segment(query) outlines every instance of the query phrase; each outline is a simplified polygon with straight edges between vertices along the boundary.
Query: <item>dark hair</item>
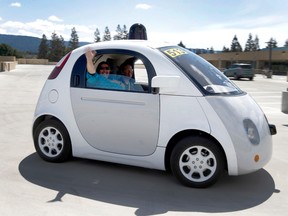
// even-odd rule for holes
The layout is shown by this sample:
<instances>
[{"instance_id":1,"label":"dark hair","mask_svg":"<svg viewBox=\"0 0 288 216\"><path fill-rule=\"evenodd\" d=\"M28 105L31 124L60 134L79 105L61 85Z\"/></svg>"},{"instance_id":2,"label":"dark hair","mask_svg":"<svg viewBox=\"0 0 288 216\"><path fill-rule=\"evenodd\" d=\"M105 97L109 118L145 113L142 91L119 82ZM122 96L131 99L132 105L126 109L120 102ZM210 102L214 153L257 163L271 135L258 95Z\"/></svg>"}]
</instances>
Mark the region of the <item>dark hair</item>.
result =
<instances>
[{"instance_id":1,"label":"dark hair","mask_svg":"<svg viewBox=\"0 0 288 216\"><path fill-rule=\"evenodd\" d=\"M103 63L104 64L108 65L109 68L111 68L109 64L107 62L103 61L99 63L96 69L96 72L99 72L101 67L102 67Z\"/></svg>"}]
</instances>

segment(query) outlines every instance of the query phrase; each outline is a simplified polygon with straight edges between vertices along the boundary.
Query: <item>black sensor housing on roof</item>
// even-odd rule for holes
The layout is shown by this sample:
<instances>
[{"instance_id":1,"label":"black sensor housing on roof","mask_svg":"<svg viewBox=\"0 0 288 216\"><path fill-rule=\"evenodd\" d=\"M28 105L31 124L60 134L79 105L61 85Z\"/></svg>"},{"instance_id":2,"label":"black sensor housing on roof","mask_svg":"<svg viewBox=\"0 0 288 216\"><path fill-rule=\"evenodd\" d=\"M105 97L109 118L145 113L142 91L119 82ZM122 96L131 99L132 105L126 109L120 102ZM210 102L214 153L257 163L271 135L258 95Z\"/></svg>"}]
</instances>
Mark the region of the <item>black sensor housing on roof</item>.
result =
<instances>
[{"instance_id":1,"label":"black sensor housing on roof","mask_svg":"<svg viewBox=\"0 0 288 216\"><path fill-rule=\"evenodd\" d=\"M130 27L129 32L128 39L147 40L147 34L146 29L144 25L139 23L135 23L137 24L134 24Z\"/></svg>"}]
</instances>

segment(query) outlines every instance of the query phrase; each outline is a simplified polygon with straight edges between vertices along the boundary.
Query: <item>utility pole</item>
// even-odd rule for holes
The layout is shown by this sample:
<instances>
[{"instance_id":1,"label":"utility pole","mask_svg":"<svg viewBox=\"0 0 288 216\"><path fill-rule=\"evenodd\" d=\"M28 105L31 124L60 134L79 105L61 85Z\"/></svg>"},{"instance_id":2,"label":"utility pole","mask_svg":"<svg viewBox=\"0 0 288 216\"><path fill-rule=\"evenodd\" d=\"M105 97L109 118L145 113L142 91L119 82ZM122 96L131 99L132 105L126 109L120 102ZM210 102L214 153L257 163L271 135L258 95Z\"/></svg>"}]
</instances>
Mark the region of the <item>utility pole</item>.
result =
<instances>
[{"instance_id":1,"label":"utility pole","mask_svg":"<svg viewBox=\"0 0 288 216\"><path fill-rule=\"evenodd\" d=\"M269 60L268 64L269 66L269 70L267 76L267 78L272 78L272 72L273 74L272 69L272 41L267 41L269 42L264 42L268 44L269 52Z\"/></svg>"}]
</instances>

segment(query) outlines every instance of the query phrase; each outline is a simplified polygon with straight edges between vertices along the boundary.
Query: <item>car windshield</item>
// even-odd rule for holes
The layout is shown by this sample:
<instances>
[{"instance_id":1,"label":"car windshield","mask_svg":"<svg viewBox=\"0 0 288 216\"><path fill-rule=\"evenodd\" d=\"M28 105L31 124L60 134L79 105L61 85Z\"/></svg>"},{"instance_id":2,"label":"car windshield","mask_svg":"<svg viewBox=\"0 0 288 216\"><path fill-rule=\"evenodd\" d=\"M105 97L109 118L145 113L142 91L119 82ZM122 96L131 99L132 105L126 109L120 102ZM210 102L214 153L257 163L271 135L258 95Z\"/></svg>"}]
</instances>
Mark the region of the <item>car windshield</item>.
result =
<instances>
[{"instance_id":1,"label":"car windshield","mask_svg":"<svg viewBox=\"0 0 288 216\"><path fill-rule=\"evenodd\" d=\"M186 75L192 80L205 95L236 95L244 93L234 84L221 72L215 67L211 64L199 56L188 50L177 46L171 46L167 47L163 47L158 49L174 62L177 66L181 68Z\"/></svg>"}]
</instances>

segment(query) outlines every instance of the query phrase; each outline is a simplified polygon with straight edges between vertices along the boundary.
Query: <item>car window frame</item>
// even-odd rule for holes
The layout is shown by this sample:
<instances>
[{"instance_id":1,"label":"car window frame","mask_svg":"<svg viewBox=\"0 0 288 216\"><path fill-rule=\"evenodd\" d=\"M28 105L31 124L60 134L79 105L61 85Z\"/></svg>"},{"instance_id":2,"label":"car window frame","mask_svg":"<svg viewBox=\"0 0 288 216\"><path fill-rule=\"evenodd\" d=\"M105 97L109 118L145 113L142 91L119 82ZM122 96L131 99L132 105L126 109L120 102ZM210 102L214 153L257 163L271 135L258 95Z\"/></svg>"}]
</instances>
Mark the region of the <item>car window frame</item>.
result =
<instances>
[{"instance_id":1,"label":"car window frame","mask_svg":"<svg viewBox=\"0 0 288 216\"><path fill-rule=\"evenodd\" d=\"M150 60L144 55L138 52L132 50L120 49L105 49L101 48L103 49L97 49L97 55L117 54L122 55L126 55L140 59L145 67L147 73L148 83L148 87L147 91L133 91L114 89L92 88L87 87L86 84L86 72L87 74L86 65L87 61L86 60L85 53L84 53L78 57L73 66L70 79L70 87L76 88L91 89L99 90L114 91L134 92L141 93L153 93L153 90L151 86L152 80L153 77L156 76L155 68L154 67Z\"/></svg>"}]
</instances>

